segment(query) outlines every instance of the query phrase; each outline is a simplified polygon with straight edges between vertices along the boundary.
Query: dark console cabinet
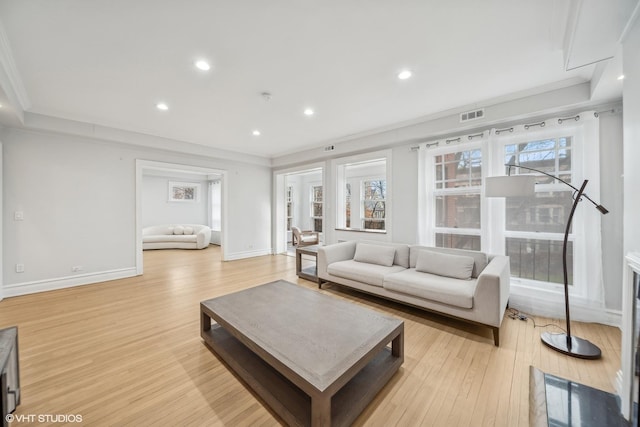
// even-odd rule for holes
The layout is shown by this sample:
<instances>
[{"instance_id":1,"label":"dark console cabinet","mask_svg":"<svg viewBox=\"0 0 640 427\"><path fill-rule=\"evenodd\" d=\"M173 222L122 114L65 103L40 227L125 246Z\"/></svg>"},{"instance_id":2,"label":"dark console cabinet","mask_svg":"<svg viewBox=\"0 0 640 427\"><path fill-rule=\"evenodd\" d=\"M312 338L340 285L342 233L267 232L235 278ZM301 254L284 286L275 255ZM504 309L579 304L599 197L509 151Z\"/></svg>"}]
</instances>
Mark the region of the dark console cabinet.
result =
<instances>
[{"instance_id":1,"label":"dark console cabinet","mask_svg":"<svg viewBox=\"0 0 640 427\"><path fill-rule=\"evenodd\" d=\"M0 394L0 413L2 417L2 426L8 426L6 415L12 413L20 402L19 360L18 357L18 331L16 326L0 330L0 381L1 385Z\"/></svg>"}]
</instances>

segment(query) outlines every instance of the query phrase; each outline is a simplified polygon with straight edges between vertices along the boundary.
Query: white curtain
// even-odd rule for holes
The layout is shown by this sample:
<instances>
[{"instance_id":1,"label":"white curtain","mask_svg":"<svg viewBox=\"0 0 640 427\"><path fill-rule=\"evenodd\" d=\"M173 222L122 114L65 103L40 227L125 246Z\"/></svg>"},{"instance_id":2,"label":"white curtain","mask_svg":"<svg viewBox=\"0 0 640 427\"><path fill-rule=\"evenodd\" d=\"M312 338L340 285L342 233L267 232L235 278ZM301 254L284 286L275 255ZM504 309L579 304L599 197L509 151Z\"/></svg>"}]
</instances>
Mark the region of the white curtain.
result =
<instances>
[{"instance_id":1,"label":"white curtain","mask_svg":"<svg viewBox=\"0 0 640 427\"><path fill-rule=\"evenodd\" d=\"M421 144L418 149L418 217L417 232L418 230L417 242L419 245L434 246L434 218L435 212L433 212L432 195L433 182L431 177L433 177L433 163L427 152L427 145Z\"/></svg>"}]
</instances>

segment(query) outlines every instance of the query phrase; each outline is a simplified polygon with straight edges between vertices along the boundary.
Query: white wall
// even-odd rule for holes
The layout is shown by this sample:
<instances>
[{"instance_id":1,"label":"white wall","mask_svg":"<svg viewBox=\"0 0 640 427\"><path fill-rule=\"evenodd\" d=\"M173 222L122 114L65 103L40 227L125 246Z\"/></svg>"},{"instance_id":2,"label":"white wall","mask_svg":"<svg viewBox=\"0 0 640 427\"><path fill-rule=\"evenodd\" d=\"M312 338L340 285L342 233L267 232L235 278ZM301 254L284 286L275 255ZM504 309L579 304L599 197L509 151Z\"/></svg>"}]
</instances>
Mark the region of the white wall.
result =
<instances>
[{"instance_id":1,"label":"white wall","mask_svg":"<svg viewBox=\"0 0 640 427\"><path fill-rule=\"evenodd\" d=\"M198 177L175 176L174 177L149 175L144 175L142 181L142 223L143 227L154 225L182 223L208 225L208 207L209 201L208 182ZM168 184L173 181L195 183L200 184L200 195L197 201L193 202L172 202L168 200Z\"/></svg>"},{"instance_id":2,"label":"white wall","mask_svg":"<svg viewBox=\"0 0 640 427\"><path fill-rule=\"evenodd\" d=\"M5 297L29 292L92 282L135 274L136 253L135 204L135 159L142 159L227 170L229 215L227 219L227 255L231 259L270 253L271 195L271 173L268 167L157 150L75 136L68 136L45 132L33 132L9 128L0 130L0 139L4 144L4 225L3 248ZM25 221L13 221L13 211L24 211ZM25 273L15 273L15 263L25 264ZM71 272L72 266L82 266L82 272Z\"/></svg>"},{"instance_id":3,"label":"white wall","mask_svg":"<svg viewBox=\"0 0 640 427\"><path fill-rule=\"evenodd\" d=\"M623 220L623 141L622 133L623 127L621 111L617 111L613 114L601 114L600 119L600 165L601 169L600 194L600 203L608 209L610 213L601 216L603 269L603 282L606 289L605 298L606 307L613 310L620 310L622 302L622 281L623 249L622 244L624 235L622 226Z\"/></svg>"},{"instance_id":4,"label":"white wall","mask_svg":"<svg viewBox=\"0 0 640 427\"><path fill-rule=\"evenodd\" d=\"M640 157L640 30L640 20L638 18L623 44L623 69L625 77L623 84L624 114L624 221L624 253L635 252L640 252L640 168L638 164Z\"/></svg>"}]
</instances>

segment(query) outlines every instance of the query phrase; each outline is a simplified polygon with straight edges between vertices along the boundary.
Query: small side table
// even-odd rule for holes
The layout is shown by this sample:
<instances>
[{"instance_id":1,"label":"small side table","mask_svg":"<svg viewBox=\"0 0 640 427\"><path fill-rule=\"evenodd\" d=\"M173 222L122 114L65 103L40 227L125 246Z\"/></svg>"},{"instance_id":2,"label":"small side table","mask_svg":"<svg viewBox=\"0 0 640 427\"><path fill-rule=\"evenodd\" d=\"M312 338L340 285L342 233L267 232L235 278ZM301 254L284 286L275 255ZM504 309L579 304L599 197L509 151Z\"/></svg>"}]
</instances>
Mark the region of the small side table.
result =
<instances>
[{"instance_id":1,"label":"small side table","mask_svg":"<svg viewBox=\"0 0 640 427\"><path fill-rule=\"evenodd\" d=\"M320 285L321 281L317 275L317 257L318 249L320 245L309 245L311 246L296 247L296 273L298 277L318 283ZM315 265L302 269L302 254L313 256L315 261Z\"/></svg>"}]
</instances>

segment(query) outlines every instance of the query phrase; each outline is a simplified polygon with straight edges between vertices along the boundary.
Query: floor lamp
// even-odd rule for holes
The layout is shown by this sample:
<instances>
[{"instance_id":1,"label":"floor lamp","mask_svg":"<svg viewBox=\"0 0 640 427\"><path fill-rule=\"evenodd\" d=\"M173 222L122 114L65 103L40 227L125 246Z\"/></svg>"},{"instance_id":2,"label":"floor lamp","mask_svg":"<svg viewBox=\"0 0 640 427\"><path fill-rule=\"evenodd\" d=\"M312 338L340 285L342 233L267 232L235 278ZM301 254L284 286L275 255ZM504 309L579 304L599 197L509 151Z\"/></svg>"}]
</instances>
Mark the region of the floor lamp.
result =
<instances>
[{"instance_id":1,"label":"floor lamp","mask_svg":"<svg viewBox=\"0 0 640 427\"><path fill-rule=\"evenodd\" d=\"M587 359L597 359L601 357L601 351L597 346L586 340L571 335L567 259L568 238L575 209L583 197L589 201L603 214L607 214L608 210L601 205L595 202L584 193L588 180L584 180L580 188L575 187L569 183L557 177L540 170L520 165L506 164L508 168L508 176L491 177L485 178L485 197L517 197L532 196L535 192L536 176L528 175L519 175L511 176L511 168L518 168L536 172L547 176L568 186L574 190L574 201L567 222L564 235L563 252L564 290L566 323L566 334L545 332L541 334L541 340L547 346L555 350L570 356Z\"/></svg>"}]
</instances>

